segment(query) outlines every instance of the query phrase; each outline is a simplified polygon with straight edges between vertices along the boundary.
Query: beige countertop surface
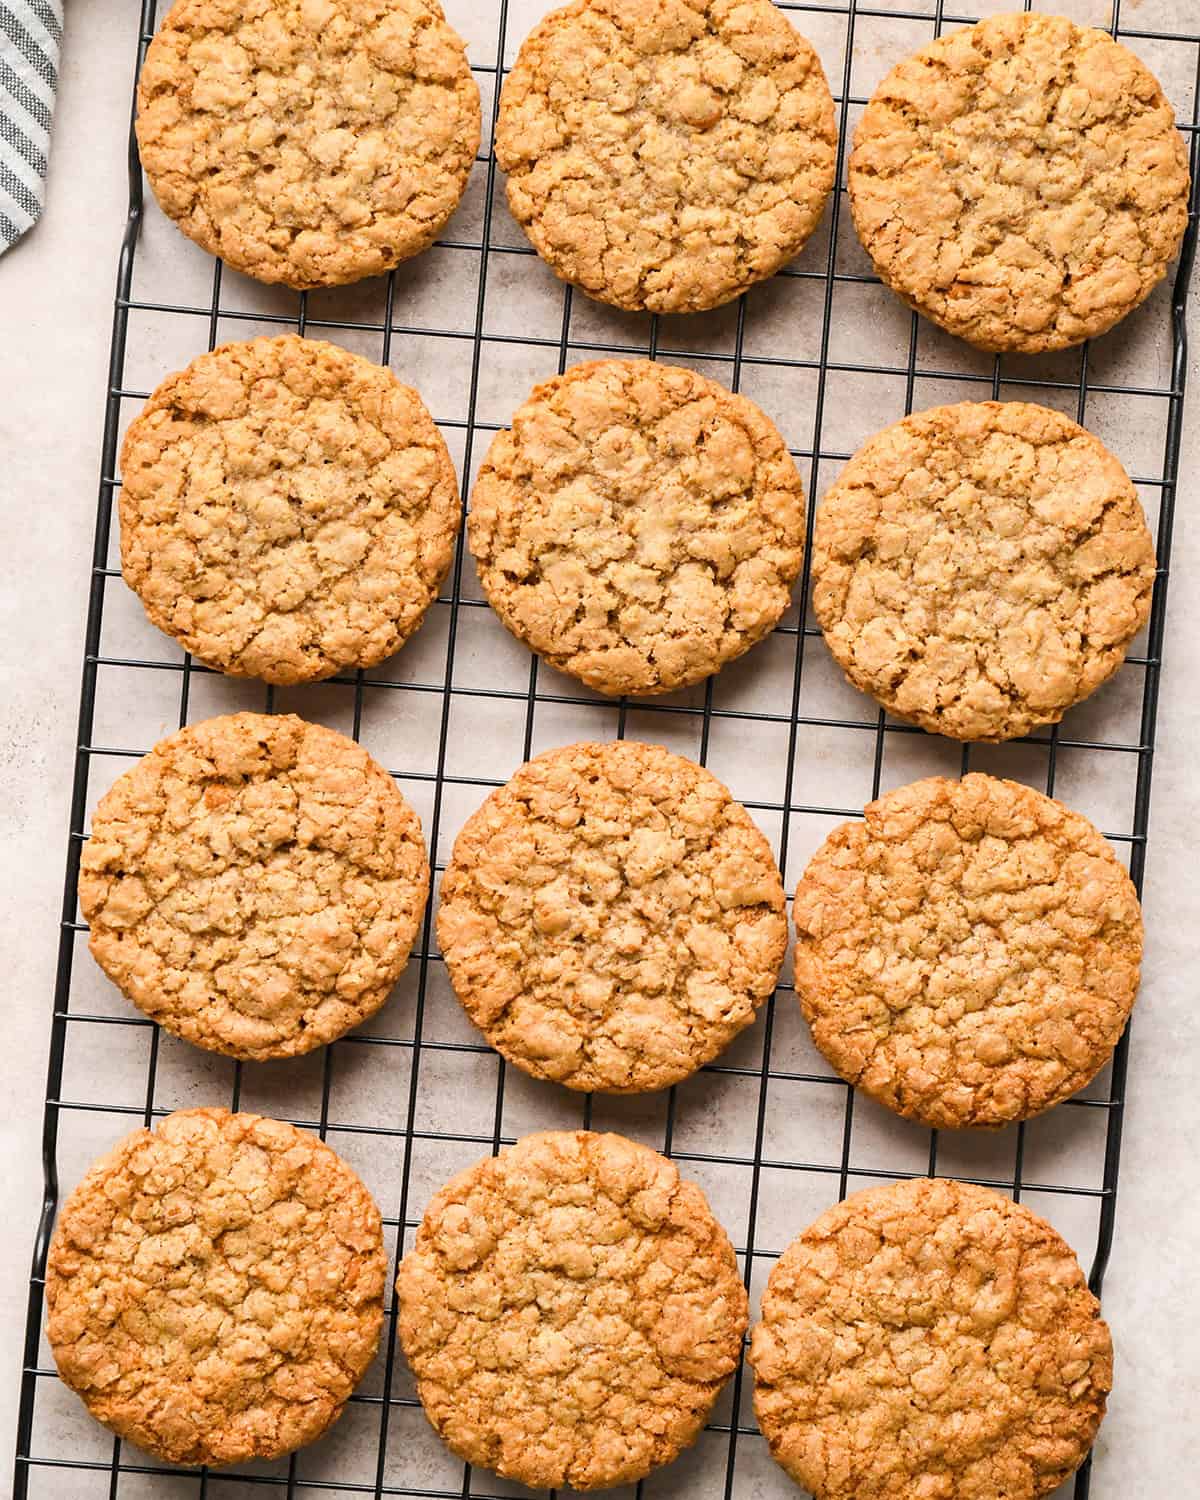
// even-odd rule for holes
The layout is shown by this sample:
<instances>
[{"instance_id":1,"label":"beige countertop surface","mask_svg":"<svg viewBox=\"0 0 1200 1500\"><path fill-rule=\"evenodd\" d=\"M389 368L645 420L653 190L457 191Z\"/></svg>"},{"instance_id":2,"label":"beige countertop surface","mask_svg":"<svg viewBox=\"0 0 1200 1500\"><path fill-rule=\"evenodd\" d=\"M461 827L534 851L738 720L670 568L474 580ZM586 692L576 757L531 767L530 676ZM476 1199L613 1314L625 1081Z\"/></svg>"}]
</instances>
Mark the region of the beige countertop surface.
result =
<instances>
[{"instance_id":1,"label":"beige countertop surface","mask_svg":"<svg viewBox=\"0 0 1200 1500\"><path fill-rule=\"evenodd\" d=\"M30 1257L41 1190L40 1134L81 664L117 253L126 208L125 145L133 66L134 0L89 0L70 6L47 209L41 224L0 263L0 545L10 564L0 599L0 843L6 901L6 1029L0 1066L6 1097L0 1128L9 1183L0 1233L0 1494L9 1484ZM1116 1385L1098 1446L1092 1494L1100 1500L1163 1500L1200 1490L1200 1428L1193 1416L1200 1389L1200 1341L1195 1268L1199 1250L1200 1010L1197 994L1200 881L1196 880L1197 763L1200 711L1195 679L1200 640L1200 526L1195 524L1195 476L1200 473L1200 292L1193 294L1190 385L1176 520L1146 882L1147 945L1143 987L1133 1032L1116 1239L1105 1287L1105 1310L1116 1340ZM879 43L866 44L861 90L896 56L930 35L928 23L907 23ZM1124 23L1178 31L1193 0L1124 0ZM1098 429L1133 468L1140 439L1137 414L1109 408ZM491 0L460 0L447 11L467 34L494 13ZM784 1496L787 1486L763 1464L737 1493ZM153 1500L197 1491L150 1478L119 1491ZM200 255L162 224L156 243L195 270ZM173 369L174 349L147 334L141 361ZM1166 379L1166 303L1158 298L1159 339L1157 384ZM518 38L543 4L513 5L512 34ZM1142 346L1113 346L1106 370L1145 356ZM1097 2L1071 7L1082 18L1103 20L1108 7ZM776 416L787 398L765 389L759 397ZM243 1490L223 1483L208 1492L229 1499ZM78 1175L73 1161L63 1169L67 1189ZM709 1493L699 1482L671 1493Z\"/></svg>"}]
</instances>

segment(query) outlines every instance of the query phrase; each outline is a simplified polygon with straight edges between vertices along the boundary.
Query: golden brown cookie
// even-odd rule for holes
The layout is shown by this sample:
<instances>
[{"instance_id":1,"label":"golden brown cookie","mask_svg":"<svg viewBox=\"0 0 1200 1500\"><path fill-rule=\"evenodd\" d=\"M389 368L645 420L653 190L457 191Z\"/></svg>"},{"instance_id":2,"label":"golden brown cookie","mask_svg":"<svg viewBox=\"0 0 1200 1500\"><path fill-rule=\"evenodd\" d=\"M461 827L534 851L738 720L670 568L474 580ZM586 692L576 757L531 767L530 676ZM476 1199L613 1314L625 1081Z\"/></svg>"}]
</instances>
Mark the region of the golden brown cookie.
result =
<instances>
[{"instance_id":1,"label":"golden brown cookie","mask_svg":"<svg viewBox=\"0 0 1200 1500\"><path fill-rule=\"evenodd\" d=\"M538 386L489 449L472 493L467 535L487 599L508 629L554 666L604 694L657 694L679 689L707 677L767 635L787 609L804 554L805 510L800 476L776 428L752 402L689 370L645 361L606 360L581 364Z\"/></svg>"},{"instance_id":2,"label":"golden brown cookie","mask_svg":"<svg viewBox=\"0 0 1200 1500\"><path fill-rule=\"evenodd\" d=\"M396 651L418 627L450 564L461 512L454 469L442 437L417 392L400 384L391 371L328 343L285 335L222 346L165 380L130 426L122 446L120 506L122 570L153 623L205 662L225 672L285 685L327 677L340 669L372 667Z\"/></svg>"},{"instance_id":3,"label":"golden brown cookie","mask_svg":"<svg viewBox=\"0 0 1200 1500\"><path fill-rule=\"evenodd\" d=\"M774 1457L815 1500L1035 1500L1057 1489L1081 1464L1096 1437L1112 1382L1112 1338L1072 1250L1047 1221L989 1189L942 1179L918 1179L867 1189L826 1211L788 1247L770 1275L748 1354L755 1371L754 1411Z\"/></svg>"},{"instance_id":4,"label":"golden brown cookie","mask_svg":"<svg viewBox=\"0 0 1200 1500\"><path fill-rule=\"evenodd\" d=\"M796 992L818 1048L843 1077L898 1113L934 1127L999 1126L1040 1113L1084 1087L1107 1061L1125 1026L1138 989L1143 930L1134 886L1107 842L1088 820L1028 786L972 773L958 782L934 776L893 791L866 807L864 820L836 828L810 863L794 895Z\"/></svg>"},{"instance_id":5,"label":"golden brown cookie","mask_svg":"<svg viewBox=\"0 0 1200 1500\"><path fill-rule=\"evenodd\" d=\"M500 1053L527 1073L577 1089L625 1094L669 1087L711 1060L748 1024L774 989L787 944L784 892L771 848L748 814L710 772L659 746L626 741L577 744L545 752L518 770L463 826L442 882L436 931L454 989L469 1016Z\"/></svg>"},{"instance_id":6,"label":"golden brown cookie","mask_svg":"<svg viewBox=\"0 0 1200 1500\"><path fill-rule=\"evenodd\" d=\"M162 209L190 238L237 269L262 281L303 289L342 284L385 272L430 245L459 202L480 142L480 102L462 42L433 0L176 0L148 50L138 85L137 136L142 165Z\"/></svg>"},{"instance_id":7,"label":"golden brown cookie","mask_svg":"<svg viewBox=\"0 0 1200 1500\"><path fill-rule=\"evenodd\" d=\"M427 1418L450 1448L467 1461L534 1488L601 1489L635 1482L694 1442L728 1377L739 1365L748 1304L732 1247L697 1185L681 1179L675 1165L651 1149L614 1134L551 1132L532 1135L454 1177L433 1199L398 1276L399 1332Z\"/></svg>"},{"instance_id":8,"label":"golden brown cookie","mask_svg":"<svg viewBox=\"0 0 1200 1500\"><path fill-rule=\"evenodd\" d=\"M158 1023L194 1044L235 1057L258 1060L298 1055L332 1041L379 1010L405 966L425 906L429 870L419 822L390 777L359 745L330 729L292 717L241 713L198 722L166 738L120 778L98 804L81 857L79 897L95 959L132 1002Z\"/></svg>"},{"instance_id":9,"label":"golden brown cookie","mask_svg":"<svg viewBox=\"0 0 1200 1500\"><path fill-rule=\"evenodd\" d=\"M387 1263L379 1211L360 1179L328 1146L309 1133L259 1115L206 1108L176 1111L151 1130L137 1129L95 1163L63 1207L51 1243L46 1280L47 1334L62 1379L79 1394L95 1418L157 1459L178 1464L223 1466L246 1460L276 1458L320 1437L337 1418L375 1353L381 1328Z\"/></svg>"},{"instance_id":10,"label":"golden brown cookie","mask_svg":"<svg viewBox=\"0 0 1200 1500\"><path fill-rule=\"evenodd\" d=\"M555 273L601 300L626 309L676 313L717 307L773 273L799 252L819 220L835 178L836 136L832 99L816 52L768 0L577 0L546 17L527 37L503 89L496 133L496 160L508 176L508 205Z\"/></svg>"},{"instance_id":11,"label":"golden brown cookie","mask_svg":"<svg viewBox=\"0 0 1200 1500\"><path fill-rule=\"evenodd\" d=\"M1153 545L1135 488L1119 460L1079 425L1052 409L1020 402L965 402L914 414L873 436L853 457L818 507L813 543L813 607L829 647L851 681L890 711L937 733L961 740L1005 740L1061 719L1066 710L1102 685L1122 664L1129 643L1148 618L1155 573Z\"/></svg>"},{"instance_id":12,"label":"golden brown cookie","mask_svg":"<svg viewBox=\"0 0 1200 1500\"><path fill-rule=\"evenodd\" d=\"M1135 55L1106 34L1059 16L1014 13L995 16L934 41L892 69L868 103L855 134L847 180L855 227L882 280L911 306L945 329L982 349L1034 353L1063 348L1108 330L1149 295L1177 251L1186 225L1189 181L1186 149L1158 81Z\"/></svg>"}]
</instances>

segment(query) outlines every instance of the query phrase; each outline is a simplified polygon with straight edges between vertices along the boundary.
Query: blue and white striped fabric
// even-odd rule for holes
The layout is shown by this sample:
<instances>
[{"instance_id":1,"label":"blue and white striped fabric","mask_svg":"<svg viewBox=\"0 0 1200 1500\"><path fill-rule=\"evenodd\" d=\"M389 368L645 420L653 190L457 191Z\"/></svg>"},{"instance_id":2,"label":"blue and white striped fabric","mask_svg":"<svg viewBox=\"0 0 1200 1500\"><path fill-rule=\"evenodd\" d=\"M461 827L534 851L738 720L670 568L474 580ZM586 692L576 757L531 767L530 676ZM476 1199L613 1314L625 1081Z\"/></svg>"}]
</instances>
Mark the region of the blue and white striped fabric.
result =
<instances>
[{"instance_id":1,"label":"blue and white striped fabric","mask_svg":"<svg viewBox=\"0 0 1200 1500\"><path fill-rule=\"evenodd\" d=\"M58 78L59 51L62 36L63 0L0 0L0 255L38 219L44 205L50 131Z\"/></svg>"}]
</instances>

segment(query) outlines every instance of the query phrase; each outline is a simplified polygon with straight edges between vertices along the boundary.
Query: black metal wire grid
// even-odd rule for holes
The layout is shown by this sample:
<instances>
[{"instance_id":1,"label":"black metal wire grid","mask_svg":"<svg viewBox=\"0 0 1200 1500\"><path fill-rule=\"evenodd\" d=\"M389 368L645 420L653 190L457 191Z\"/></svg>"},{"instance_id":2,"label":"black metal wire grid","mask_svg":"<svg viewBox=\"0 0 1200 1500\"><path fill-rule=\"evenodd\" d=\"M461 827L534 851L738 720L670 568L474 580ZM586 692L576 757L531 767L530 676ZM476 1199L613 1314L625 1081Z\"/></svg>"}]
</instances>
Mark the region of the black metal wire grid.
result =
<instances>
[{"instance_id":1,"label":"black metal wire grid","mask_svg":"<svg viewBox=\"0 0 1200 1500\"><path fill-rule=\"evenodd\" d=\"M471 345L466 414L439 423L460 439L464 495L479 438L500 426L480 416L481 375L501 345L543 347L563 367L594 354L677 357L666 318L627 320L637 337L573 337L573 292L564 286L557 337L493 331L487 320L489 259L533 254L522 242L496 238L496 164L486 149L475 165L485 187L479 238L438 243L477 258L475 311L464 328L397 321L399 271L386 278L380 315L365 317L313 313L304 293L286 311L238 308L223 298L222 265L214 262L207 301L150 300L134 295L134 262L144 219L142 175L130 133L128 217L119 261L43 1135L45 1191L30 1280L14 1479L15 1497L199 1496L219 1500L262 1494L454 1497L525 1493L484 1473L407 1466L396 1448L418 1447L417 1403L397 1354L394 1309L389 1308L379 1366L355 1395L342 1425L356 1422L369 1457L310 1468L306 1456L220 1475L160 1467L108 1436L77 1442L70 1425L38 1414L61 1389L41 1336L45 1259L59 1196L59 1156L66 1122L99 1114L117 1135L167 1114L162 1057L173 1040L124 1008L89 1007L79 996L77 872L100 760L117 768L150 747L97 744L94 729L115 669L133 693L148 674L174 685L179 725L196 718L197 686L225 682L187 657L106 654L102 627L108 590L124 587L110 552L118 443L124 410L148 394L126 386L131 315L203 320L209 348L248 323L375 340L382 364L402 357L409 340L454 340ZM998 1149L976 1159L934 1132L909 1133L897 1157L881 1147L902 1125L872 1126L851 1089L781 1039L790 1025L786 981L757 1026L720 1061L628 1123L696 1176L732 1174L740 1181L740 1214L724 1215L752 1292L789 1238L812 1216L797 1209L807 1183L818 1207L869 1181L942 1171L1048 1205L1080 1199L1095 1212L1090 1284L1099 1292L1113 1240L1128 1044L1123 1038L1104 1081L1055 1113L1097 1120L1096 1174L1030 1173L1030 1160L1061 1160L1030 1148L1030 1125L1001 1133ZM746 297L736 305L731 340L716 348L686 347L680 362L706 361L736 391L752 369L811 373L812 440L791 450L807 471L810 513L819 482L850 455L823 442L833 376L880 375L903 381L903 412L939 381L967 382L962 394L1022 396L1069 405L1082 423L1096 397L1152 398L1163 407L1161 469L1135 478L1156 504L1159 573L1144 650L1129 657L1124 673L1142 675L1135 733L1073 732L1060 726L1006 748L1026 759L999 768L1054 792L1064 753L1103 752L1132 766L1129 825L1110 832L1140 891L1144 869L1155 727L1186 370L1186 298L1196 248L1200 167L1200 31L1126 29L1114 0L1109 26L1123 40L1189 50L1192 119L1180 123L1190 147L1194 204L1170 300L1171 354L1166 381L1097 380L1087 345L1066 377L995 357L989 368L941 368L921 355L922 324L913 314L903 362L834 358L831 350L837 289L878 283L868 272L845 268L842 175L829 209L828 247L782 274L804 283L820 314L819 342L812 359L761 352L748 330ZM811 819L820 831L862 809L799 796L806 737L844 730L873 797L880 793L888 747L927 738L881 713L812 711L804 695L819 632L803 614L777 628L773 645L787 656L782 699L769 706L726 701L714 680L680 699L611 705L564 687L533 658L521 687L464 681L455 646L486 605L469 592L461 547L439 605L445 636L441 680L356 674L332 680L355 738L363 732L367 698L414 695L414 711L438 725L431 765L394 771L408 793L426 795L425 823L437 875L463 792L477 802L515 767L497 763L495 775L454 773L451 752L464 727L498 704L520 718L521 759L536 749L535 719L571 710L593 724L592 736L658 735L675 715L700 763L707 763L718 733L753 745L770 733L786 742L779 797L741 799L774 834L786 880L798 824ZM420 1220L415 1156L428 1146L477 1156L515 1139L505 1106L526 1083L479 1041L438 1036L431 1021L442 961L433 948L431 899L406 989L382 1015L408 1004L410 1032L368 1027L320 1053L311 1088L275 1094L277 1113L330 1138L344 1155L353 1140L371 1157L398 1154L398 1179L381 1199L397 1256ZM703 1437L701 1461L686 1458L636 1487L637 1495L683 1494L796 1493L780 1472L762 1464L743 1365ZM856 42L873 20L922 24L926 36L977 17L930 9L784 0L800 29L832 16L844 30L841 74L832 78L842 140L863 97L851 91ZM137 1099L64 1097L64 1068L73 1036L94 1037L106 1027L139 1053ZM396 1075L397 1115L392 1123L340 1119L336 1084L355 1049L381 1056ZM491 1128L455 1129L463 1096L441 1097L438 1061L492 1069ZM785 1109L815 1110L836 1125L824 1149L793 1157L775 1146L780 1096ZM725 1093L717 1100L718 1131L690 1141L698 1090L740 1092L745 1145L735 1152L722 1134ZM475 68L493 111L511 43L509 0L486 0L496 19L495 63ZM554 1105L580 1124L609 1123L606 1101L573 1096ZM249 1107L254 1069L230 1063L224 1098ZM139 65L156 25L157 0L142 0L137 40ZM786 1235L763 1220L780 1195L788 1200ZM1090 1494L1090 1460L1069 1487L1077 1500ZM477 1074L463 1074L453 1089L471 1089ZM953 751L964 773L973 749Z\"/></svg>"}]
</instances>

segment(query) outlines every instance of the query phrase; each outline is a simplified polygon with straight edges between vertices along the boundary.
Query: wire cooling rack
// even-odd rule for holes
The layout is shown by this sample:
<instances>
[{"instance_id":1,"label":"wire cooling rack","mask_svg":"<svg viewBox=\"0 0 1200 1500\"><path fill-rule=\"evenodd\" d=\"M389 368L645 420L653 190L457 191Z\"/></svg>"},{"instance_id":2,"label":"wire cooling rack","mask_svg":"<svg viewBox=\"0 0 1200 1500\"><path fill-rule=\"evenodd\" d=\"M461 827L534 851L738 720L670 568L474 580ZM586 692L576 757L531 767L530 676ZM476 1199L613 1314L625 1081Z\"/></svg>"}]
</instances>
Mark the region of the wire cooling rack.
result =
<instances>
[{"instance_id":1,"label":"wire cooling rack","mask_svg":"<svg viewBox=\"0 0 1200 1500\"><path fill-rule=\"evenodd\" d=\"M1037 360L982 357L909 314L879 285L849 231L841 177L820 230L794 266L725 310L685 319L620 315L572 293L543 268L507 215L486 131L465 203L439 245L382 281L310 296L257 287L202 255L147 200L131 135L129 215L119 262L44 1128L45 1197L31 1274L15 1470L17 1500L288 1496L495 1496L527 1493L452 1459L424 1424L389 1317L378 1360L329 1438L285 1461L213 1473L163 1468L94 1425L57 1379L42 1333L45 1255L59 1195L117 1137L182 1105L224 1102L277 1115L318 1131L358 1168L382 1206L393 1256L404 1251L430 1194L451 1172L533 1128L580 1125L620 1129L672 1154L705 1189L734 1241L753 1298L783 1245L832 1200L870 1182L928 1172L985 1182L1037 1207L1073 1240L1099 1290L1113 1238L1127 1043L1090 1090L1044 1118L988 1136L928 1133L857 1099L810 1048L786 981L757 1023L700 1076L662 1095L620 1100L574 1095L508 1070L462 1019L433 946L432 900L415 955L396 995L372 1023L313 1057L274 1065L237 1065L180 1044L124 1005L88 957L74 890L88 811L121 769L174 726L234 708L290 708L361 737L421 812L438 876L460 822L533 751L580 737L660 739L721 773L773 840L788 885L830 829L884 789L930 772L986 769L1044 787L1099 821L1141 888L1185 376L1185 301L1198 230L1195 202L1176 279L1100 344ZM794 612L765 643L702 687L651 703L598 700L528 656L487 611L461 546L443 594L415 639L383 669L283 693L208 673L146 625L120 577L111 516L122 427L162 376L219 341L289 328L336 340L393 366L425 393L455 454L465 489L486 444L537 380L601 352L689 363L757 399L784 429L812 502L865 435L906 412L949 399L1019 397L1062 407L1108 440L1134 474L1156 533L1160 569L1149 626L1115 681L1054 729L1004 747L958 747L887 719L839 678L807 613ZM975 19L932 5L784 4L823 56L846 142L866 97L890 64L948 26ZM743 1366L694 1449L636 1488L647 1496L796 1495L755 1428ZM1191 0L1140 0L1133 29L1106 0L1059 7L1115 32L1155 68L1178 111L1197 181L1200 30ZM467 38L490 126L500 77L545 0L460 0L447 14ZM143 0L136 38L139 63L156 25L155 0ZM1062 1493L1089 1494L1090 1463Z\"/></svg>"}]
</instances>

